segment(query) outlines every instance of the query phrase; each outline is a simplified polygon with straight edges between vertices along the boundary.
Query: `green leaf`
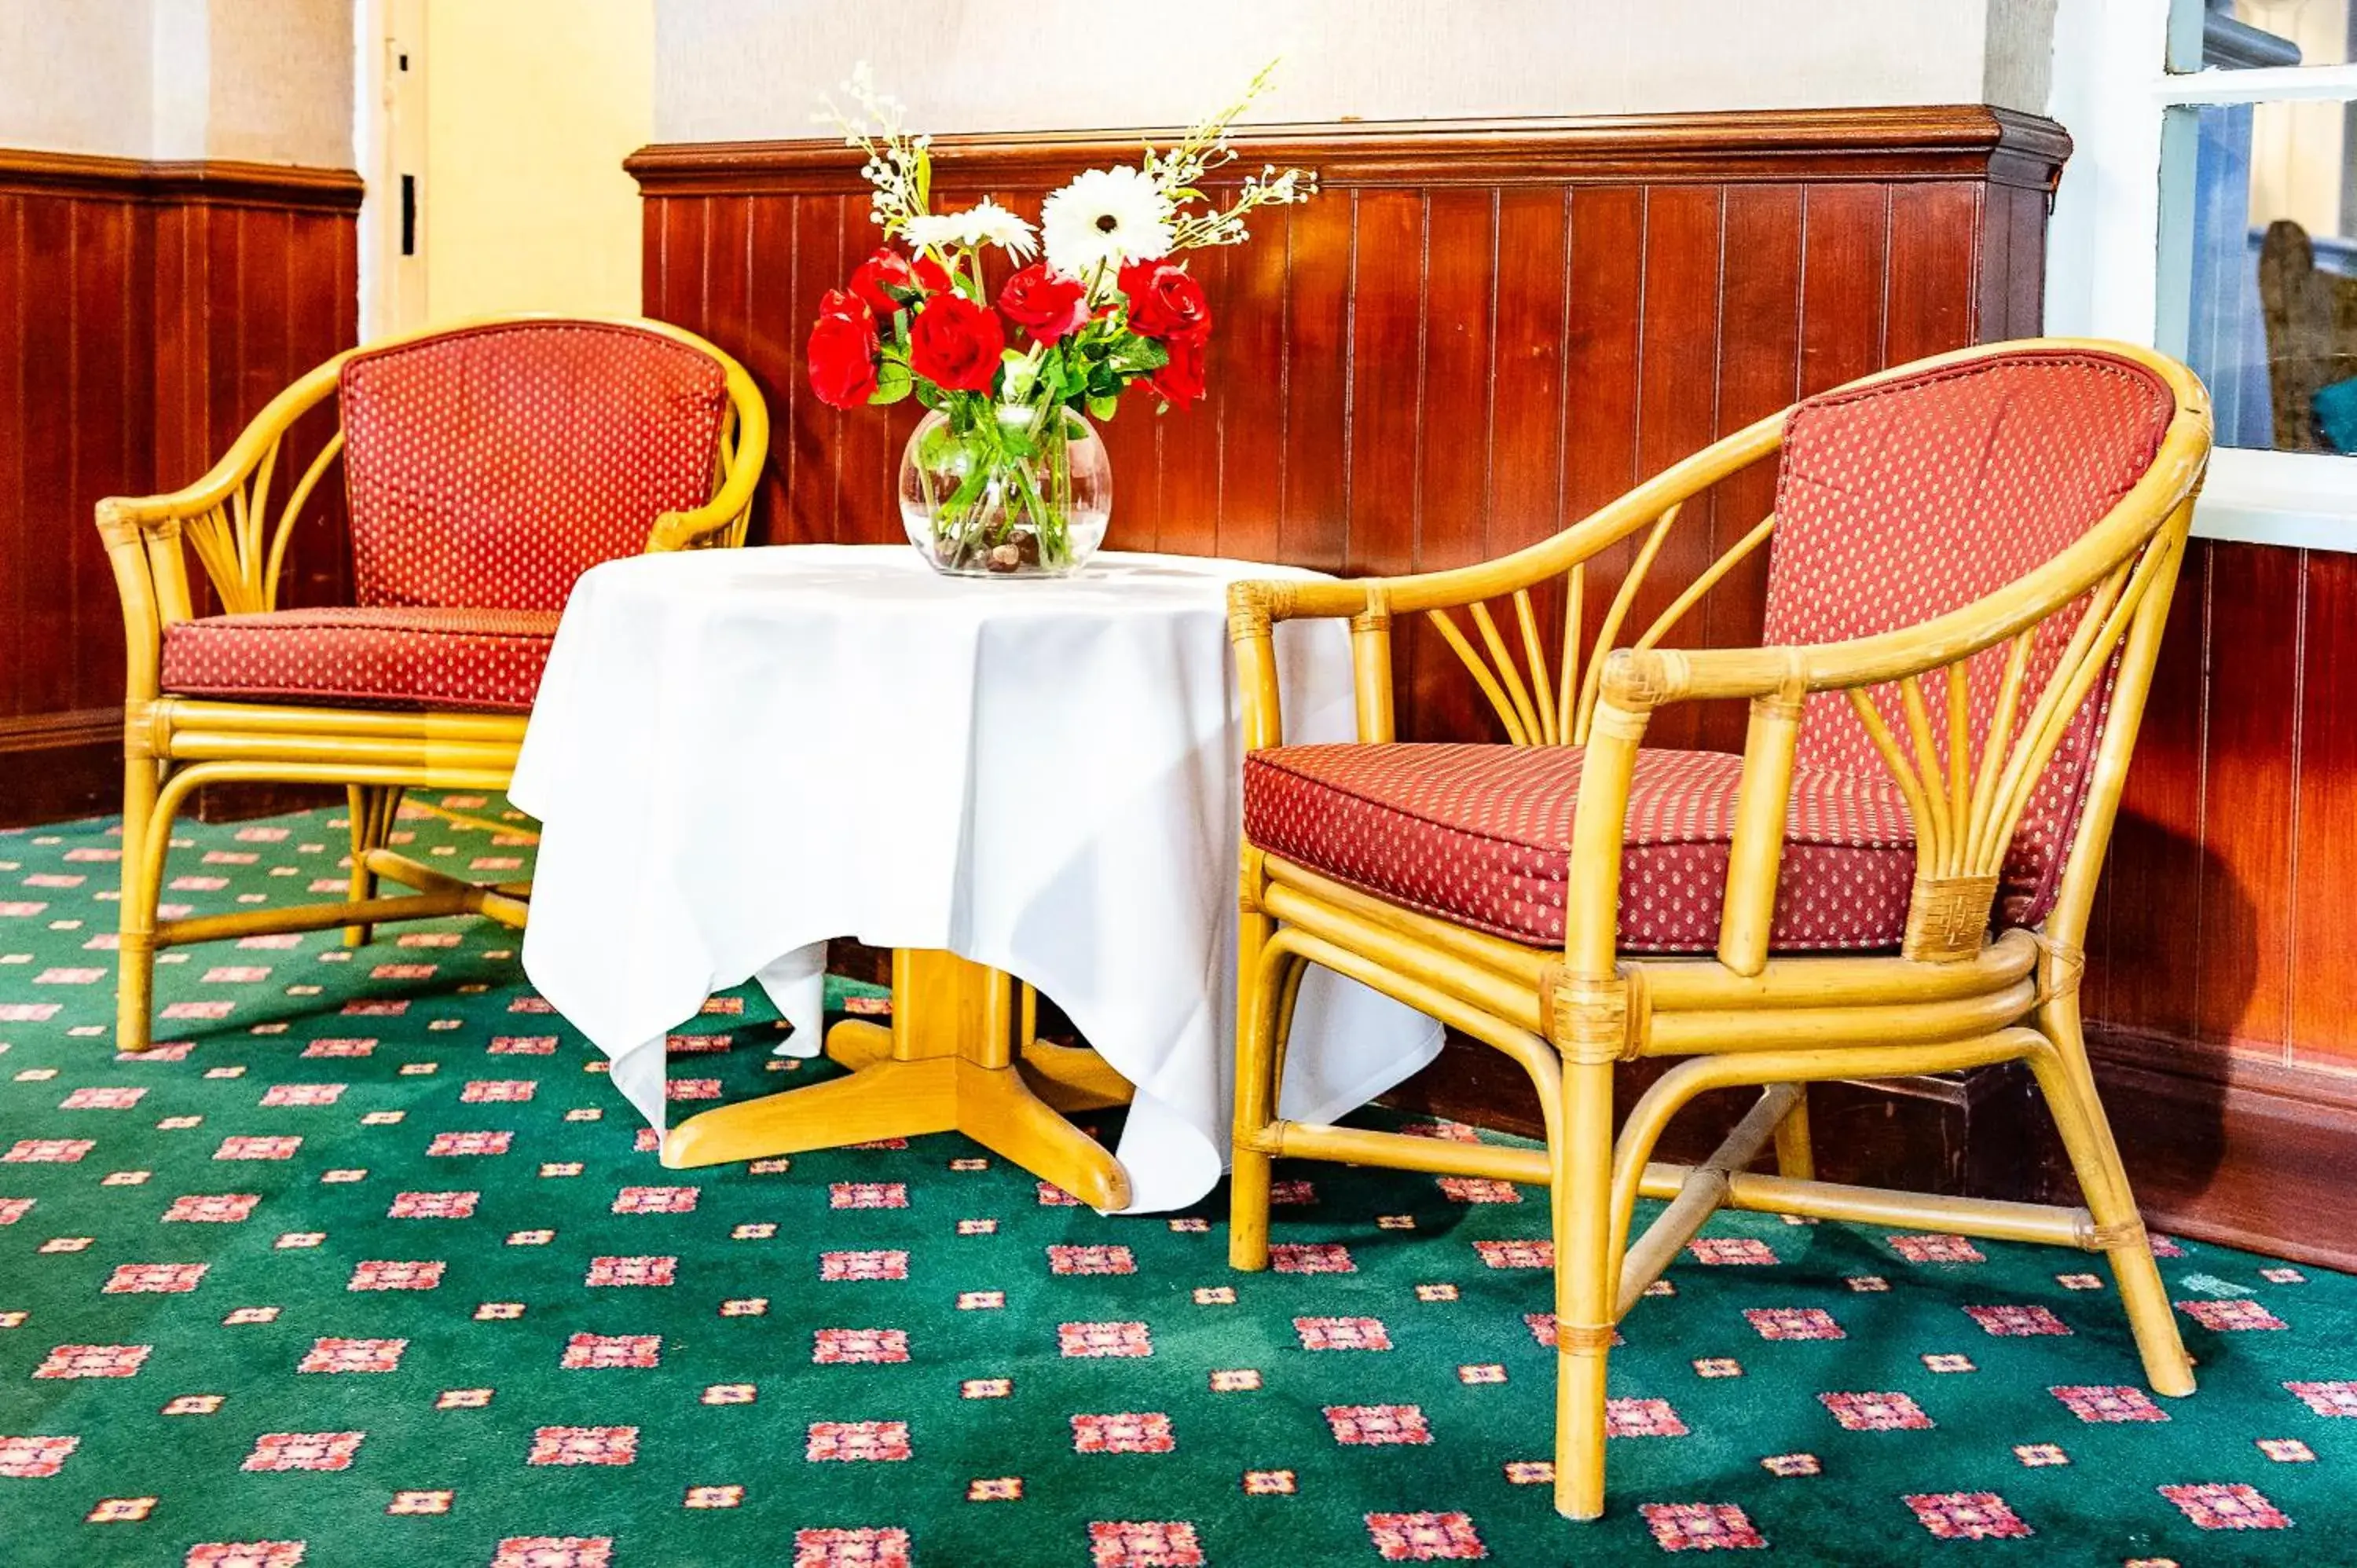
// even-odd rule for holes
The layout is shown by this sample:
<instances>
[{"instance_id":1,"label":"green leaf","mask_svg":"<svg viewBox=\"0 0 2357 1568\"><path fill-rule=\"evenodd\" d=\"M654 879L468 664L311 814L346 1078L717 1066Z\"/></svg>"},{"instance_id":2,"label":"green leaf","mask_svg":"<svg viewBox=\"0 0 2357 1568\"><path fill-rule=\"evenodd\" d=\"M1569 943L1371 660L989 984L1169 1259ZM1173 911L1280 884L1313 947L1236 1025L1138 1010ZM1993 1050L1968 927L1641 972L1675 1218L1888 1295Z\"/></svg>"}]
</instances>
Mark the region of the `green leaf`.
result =
<instances>
[{"instance_id":1,"label":"green leaf","mask_svg":"<svg viewBox=\"0 0 2357 1568\"><path fill-rule=\"evenodd\" d=\"M896 363L888 358L878 368L877 391L869 398L870 404L886 405L897 403L909 396L914 388L914 379L905 364Z\"/></svg>"},{"instance_id":2,"label":"green leaf","mask_svg":"<svg viewBox=\"0 0 2357 1568\"><path fill-rule=\"evenodd\" d=\"M1115 370L1127 372L1150 371L1163 367L1168 362L1169 353L1160 343L1142 337L1131 336L1114 344L1106 362Z\"/></svg>"},{"instance_id":3,"label":"green leaf","mask_svg":"<svg viewBox=\"0 0 2357 1568\"><path fill-rule=\"evenodd\" d=\"M1118 393L1103 395L1091 395L1087 401L1088 411L1091 416L1099 421L1108 421L1114 417L1119 406Z\"/></svg>"}]
</instances>

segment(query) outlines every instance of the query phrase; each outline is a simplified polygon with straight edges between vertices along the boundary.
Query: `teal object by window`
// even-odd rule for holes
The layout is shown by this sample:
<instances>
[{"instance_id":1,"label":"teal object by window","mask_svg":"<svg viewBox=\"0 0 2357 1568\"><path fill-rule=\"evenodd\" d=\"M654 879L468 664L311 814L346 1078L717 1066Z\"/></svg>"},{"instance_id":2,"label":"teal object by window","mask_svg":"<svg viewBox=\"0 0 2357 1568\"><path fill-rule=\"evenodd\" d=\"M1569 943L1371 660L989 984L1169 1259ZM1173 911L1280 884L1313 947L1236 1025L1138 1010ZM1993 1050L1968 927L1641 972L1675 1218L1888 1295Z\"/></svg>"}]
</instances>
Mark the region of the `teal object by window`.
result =
<instances>
[{"instance_id":1,"label":"teal object by window","mask_svg":"<svg viewBox=\"0 0 2357 1568\"><path fill-rule=\"evenodd\" d=\"M2313 405L2319 426L2335 450L2344 453L2357 452L2357 377L2330 383L2319 389L2313 396Z\"/></svg>"}]
</instances>

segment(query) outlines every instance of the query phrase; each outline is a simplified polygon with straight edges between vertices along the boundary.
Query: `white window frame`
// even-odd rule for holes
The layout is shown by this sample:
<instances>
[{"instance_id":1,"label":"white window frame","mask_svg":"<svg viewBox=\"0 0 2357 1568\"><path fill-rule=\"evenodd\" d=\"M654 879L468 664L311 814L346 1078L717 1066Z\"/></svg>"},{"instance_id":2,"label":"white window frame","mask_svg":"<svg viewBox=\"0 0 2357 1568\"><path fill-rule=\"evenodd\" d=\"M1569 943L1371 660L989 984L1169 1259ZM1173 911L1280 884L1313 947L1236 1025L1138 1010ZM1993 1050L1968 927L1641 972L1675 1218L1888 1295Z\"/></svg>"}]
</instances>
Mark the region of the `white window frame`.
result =
<instances>
[{"instance_id":1,"label":"white window frame","mask_svg":"<svg viewBox=\"0 0 2357 1568\"><path fill-rule=\"evenodd\" d=\"M2171 108L2275 101L2357 100L2357 65L2168 70L2171 0L2061 0L2057 16L2051 113L2072 134L2076 146L2058 190L2049 238L2045 328L2052 335L2102 337L2167 348L2181 337L2182 274L2164 288L2165 274L2186 264L2185 246L2164 243L2164 192L2190 189L2191 167L2164 166L2163 125ZM2357 457L2221 447L2215 451L2192 531L2204 537L2357 553Z\"/></svg>"}]
</instances>

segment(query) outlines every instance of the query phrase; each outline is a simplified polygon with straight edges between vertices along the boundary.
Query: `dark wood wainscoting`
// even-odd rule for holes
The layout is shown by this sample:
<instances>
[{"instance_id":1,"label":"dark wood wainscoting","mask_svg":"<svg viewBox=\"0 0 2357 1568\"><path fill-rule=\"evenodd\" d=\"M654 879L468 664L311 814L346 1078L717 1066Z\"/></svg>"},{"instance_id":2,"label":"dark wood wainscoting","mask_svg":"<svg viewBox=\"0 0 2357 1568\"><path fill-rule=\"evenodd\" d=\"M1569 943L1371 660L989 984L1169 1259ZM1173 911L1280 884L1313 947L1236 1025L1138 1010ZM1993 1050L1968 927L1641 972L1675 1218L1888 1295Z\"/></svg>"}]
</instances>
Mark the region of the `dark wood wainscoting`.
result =
<instances>
[{"instance_id":1,"label":"dark wood wainscoting","mask_svg":"<svg viewBox=\"0 0 2357 1568\"><path fill-rule=\"evenodd\" d=\"M0 149L0 825L110 810L119 797L123 637L117 597L91 517L98 499L180 486L199 478L251 415L298 374L356 339L358 176L343 171L212 163L175 165ZM294 603L335 592L343 574L339 531L318 530L290 553Z\"/></svg>"},{"instance_id":2,"label":"dark wood wainscoting","mask_svg":"<svg viewBox=\"0 0 2357 1568\"><path fill-rule=\"evenodd\" d=\"M1899 360L2033 328L2043 273L2044 206L2068 143L2051 124L1974 107L1482 124L1294 128L1245 137L1238 167L1295 160L1320 170L1326 193L1308 206L1265 214L1249 245L1192 256L1217 317L1208 402L1159 419L1141 394L1107 428L1117 488L1114 545L1282 560L1351 573L1466 563L1544 536L1671 459L1794 398ZM877 242L854 154L827 142L654 146L629 162L645 194L644 308L708 335L745 360L770 397L779 429L760 523L773 542L896 539L892 467L916 409L841 413L816 403L806 384L802 345L819 302ZM1133 138L939 138L935 176L947 202L990 193L1025 211L1078 168L1135 156Z\"/></svg>"},{"instance_id":3,"label":"dark wood wainscoting","mask_svg":"<svg viewBox=\"0 0 2357 1568\"><path fill-rule=\"evenodd\" d=\"M2357 554L2198 541L2182 575L2090 935L2087 1003L2102 1070L2142 1112L2143 1134L2122 1140L2152 1207L2186 1219L2186 1228L2357 1270Z\"/></svg>"},{"instance_id":4,"label":"dark wood wainscoting","mask_svg":"<svg viewBox=\"0 0 2357 1568\"><path fill-rule=\"evenodd\" d=\"M1160 419L1138 401L1107 427L1117 486L1114 545L1282 560L1349 574L1448 567L1538 540L1675 458L1803 394L1918 355L2039 329L2047 202L2069 143L2051 124L1974 106L1448 125L1291 127L1248 137L1239 166L1293 161L1321 170L1325 195L1269 217L1248 246L1194 258L1217 317L1208 402ZM2357 640L2357 570L2282 551L2209 548L2190 575L2121 832L2089 984L2112 1102L2158 1224L2353 1263L2357 1250L2324 1185L2357 1173L2357 1102L2332 1065L2357 1066L2357 1026L2326 999L2357 967L2357 937L2333 922L2357 855L2357 724L2333 708L2334 628ZM806 385L802 344L818 302L877 242L853 154L831 143L654 146L630 160L645 196L644 307L737 353L769 394L779 429L757 529L771 542L897 540L890 474L915 411L837 413L816 403ZM1827 1170L2025 1197L2068 1183L2018 1075L1824 1090L1817 1117ZM1077 168L1134 156L1135 137L941 137L936 177L948 202L989 193L1025 212ZM1443 648L1402 638L1403 733L1428 738L1489 736L1491 722ZM1486 1051L1462 1047L1405 1098L1489 1124L1533 1126L1520 1075ZM1721 486L1706 525L1671 548L1653 580L1676 585L1767 510L1765 475ZM1698 641L1730 642L1756 634L1763 580L1738 571L1693 628ZM1670 739L1735 747L1740 714L1703 714ZM1624 563L1604 561L1590 592L1607 595ZM2323 986L2293 986L2295 961Z\"/></svg>"}]
</instances>

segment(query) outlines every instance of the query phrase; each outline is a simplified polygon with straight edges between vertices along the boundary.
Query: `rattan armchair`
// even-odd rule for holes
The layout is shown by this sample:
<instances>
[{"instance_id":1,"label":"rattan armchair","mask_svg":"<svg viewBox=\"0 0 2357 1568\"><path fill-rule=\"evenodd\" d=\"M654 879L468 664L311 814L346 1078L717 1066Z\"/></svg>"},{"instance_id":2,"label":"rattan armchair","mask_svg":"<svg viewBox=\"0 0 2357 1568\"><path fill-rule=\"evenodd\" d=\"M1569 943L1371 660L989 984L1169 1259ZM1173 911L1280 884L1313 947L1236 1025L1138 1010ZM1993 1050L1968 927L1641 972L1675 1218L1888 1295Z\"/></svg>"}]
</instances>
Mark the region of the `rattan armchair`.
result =
<instances>
[{"instance_id":1,"label":"rattan armchair","mask_svg":"<svg viewBox=\"0 0 2357 1568\"><path fill-rule=\"evenodd\" d=\"M520 927L528 909L528 884L476 885L398 854L387 845L404 789L505 788L558 618L575 577L597 562L642 551L741 545L768 444L766 404L743 367L701 338L652 320L514 316L405 335L338 354L267 404L205 478L168 496L101 500L96 511L123 603L128 649L117 1046L135 1052L150 1046L155 952L170 945L344 927L350 945L367 942L373 923L474 913ZM174 816L201 785L252 781L344 786L350 808L350 896L342 900L158 920L159 895ZM357 606L340 609L279 609L280 578L290 539L342 458ZM332 397L336 423L281 501L273 489L297 424ZM221 613L199 616L186 555L194 551ZM380 897L380 878L415 891Z\"/></svg>"},{"instance_id":2,"label":"rattan armchair","mask_svg":"<svg viewBox=\"0 0 2357 1568\"><path fill-rule=\"evenodd\" d=\"M1617 1323L1720 1207L2059 1244L2107 1255L2152 1387L2182 1396L2194 1380L2091 1075L2080 1022L2081 945L2212 440L2206 394L2182 365L2124 345L2053 340L1982 347L1889 371L1799 404L1721 440L1543 543L1468 569L1356 582L1238 584L1231 604L1248 749L1231 1262L1244 1270L1268 1262L1271 1160L1301 1156L1544 1185L1551 1189L1558 1371L1555 1505L1574 1520L1605 1509L1606 1366ZM1538 1088L1548 1132L1543 1153L1283 1120L1277 1112L1286 1025L1305 965L1358 979L1512 1057ZM1815 1180L1805 1084L1946 1070L2015 1060L2035 1074L2083 1189L2083 1208L1905 1193ZM1427 616L1489 700L1509 746L1394 745L1394 626ZM1272 623L1306 617L1349 618L1356 661L1358 745L1283 747ZM1738 468L1777 458L1777 507L1632 635L1641 585L1687 503ZM1686 650L1663 642L1733 565L1770 543L1765 648ZM1690 1166L1652 1159L1666 1122L1702 1091L1759 1085L1760 1098L1712 1157ZM1698 698L1749 703L1741 756L1644 747L1654 714ZM1641 536L1592 639L1580 632L1586 562ZM1618 1063L1680 1057L1639 1099L1615 1138L1612 1086ZM1560 651L1551 661L1533 592L1567 588ZM1631 1246L1639 1197L1668 1203Z\"/></svg>"}]
</instances>

